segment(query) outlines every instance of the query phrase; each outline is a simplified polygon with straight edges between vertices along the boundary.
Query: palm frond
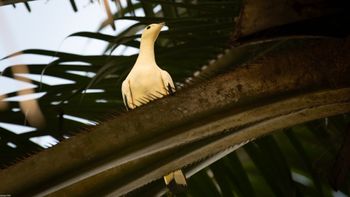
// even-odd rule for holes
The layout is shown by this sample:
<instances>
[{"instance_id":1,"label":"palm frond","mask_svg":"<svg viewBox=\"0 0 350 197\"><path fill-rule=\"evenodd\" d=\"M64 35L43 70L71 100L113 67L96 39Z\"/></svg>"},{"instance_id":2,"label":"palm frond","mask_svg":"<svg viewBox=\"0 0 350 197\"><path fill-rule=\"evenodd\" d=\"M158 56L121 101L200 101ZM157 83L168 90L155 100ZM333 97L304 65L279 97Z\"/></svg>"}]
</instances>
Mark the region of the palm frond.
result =
<instances>
[{"instance_id":1,"label":"palm frond","mask_svg":"<svg viewBox=\"0 0 350 197\"><path fill-rule=\"evenodd\" d=\"M323 117L349 112L348 86L347 45L323 40L331 36L348 35L349 30L333 22L339 20L345 25L349 18L344 16L343 9L327 15L329 8L325 6L319 9L306 4L301 5L302 9L310 8L320 11L321 15L315 12L300 16L292 14L285 18L268 16L277 14L279 6L263 10L264 1L257 2L232 0L222 1L127 1L125 6L116 0L117 13L112 14L107 6L108 17L100 26L97 31L126 19L135 23L115 35L108 35L97 32L77 32L67 37L83 37L106 42L106 49L103 55L83 55L58 51L31 49L8 55L2 59L15 58L22 54L32 54L54 58L49 64L29 64L30 73L42 78L32 82L37 86L34 91L46 94L38 100L47 120L47 127L19 134L0 128L1 139L0 148L4 151L0 161L1 166L11 166L0 172L0 177L7 182L0 190L9 193L46 192L56 194L78 194L100 195L113 194L145 195L164 194L165 190L161 178L166 172L182 167L190 178L187 196L201 196L209 194L213 196L333 196L326 177L337 177L336 173L330 169L341 146L344 129L349 122L348 116L329 117L325 125ZM168 97L127 113L124 108L119 86L135 61L136 55L125 56L115 51L119 47L139 48L138 33L146 24L166 22L169 29L161 33L156 44L157 64L170 72L174 80L183 89ZM0 111L1 122L25 125L25 116L18 112L18 102L9 102L7 111ZM45 135L63 142L45 151L37 152L44 149L32 140ZM53 85L45 83L44 77L55 77L72 81L72 83ZM3 77L14 77L10 70L21 65L12 65L2 72ZM255 138L288 127L282 132L255 140ZM314 34L313 27L322 27L323 33ZM169 112L170 118L159 117L159 112ZM36 173L41 176L32 182L30 173ZM52 165L50 161L53 157L63 159ZM30 158L22 158L29 152L36 153ZM38 188L39 182L48 184L46 188ZM315 119L320 119L301 125L294 124ZM265 18L264 23L254 24L261 17ZM309 23L311 28L294 31L298 27L307 27ZM284 6L284 11L289 14L291 6ZM253 141L237 151L232 152L249 141ZM347 195L347 189L343 186L340 190ZM16 93L9 93L6 98L14 97ZM152 95L141 102L153 100ZM54 177L61 177L58 185ZM17 181L15 185L9 183L12 179ZM271 0L266 3L280 5ZM77 158L75 153L84 153ZM138 11L143 11L145 16L140 15ZM335 53L340 47L342 52ZM23 172L29 173L23 178ZM82 177L86 179L77 182ZM230 121L223 120L231 117Z\"/></svg>"}]
</instances>

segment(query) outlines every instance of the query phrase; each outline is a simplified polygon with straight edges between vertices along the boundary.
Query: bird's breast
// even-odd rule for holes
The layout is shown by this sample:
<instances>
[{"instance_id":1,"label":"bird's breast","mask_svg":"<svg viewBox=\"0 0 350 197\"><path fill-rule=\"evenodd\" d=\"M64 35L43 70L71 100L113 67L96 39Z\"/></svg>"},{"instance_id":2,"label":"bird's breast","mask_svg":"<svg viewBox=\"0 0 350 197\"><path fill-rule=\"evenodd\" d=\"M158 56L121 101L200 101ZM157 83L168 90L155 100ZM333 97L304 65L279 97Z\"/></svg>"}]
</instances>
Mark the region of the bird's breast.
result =
<instances>
[{"instance_id":1,"label":"bird's breast","mask_svg":"<svg viewBox=\"0 0 350 197\"><path fill-rule=\"evenodd\" d=\"M164 87L162 80L161 75L159 70L151 69L142 69L144 70L139 70L134 72L134 73L131 72L129 78L130 76L130 87L134 101L134 103L138 106L139 106L152 100L163 97L167 92Z\"/></svg>"}]
</instances>

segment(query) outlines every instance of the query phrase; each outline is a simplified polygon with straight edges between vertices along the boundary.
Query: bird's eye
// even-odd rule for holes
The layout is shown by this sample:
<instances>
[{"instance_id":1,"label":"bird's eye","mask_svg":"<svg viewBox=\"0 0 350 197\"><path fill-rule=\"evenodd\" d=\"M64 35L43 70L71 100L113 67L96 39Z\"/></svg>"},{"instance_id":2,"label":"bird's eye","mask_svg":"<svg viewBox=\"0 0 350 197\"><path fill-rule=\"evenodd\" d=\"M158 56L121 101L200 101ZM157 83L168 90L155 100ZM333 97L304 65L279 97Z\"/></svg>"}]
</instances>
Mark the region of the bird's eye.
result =
<instances>
[{"instance_id":1,"label":"bird's eye","mask_svg":"<svg viewBox=\"0 0 350 197\"><path fill-rule=\"evenodd\" d=\"M147 29L150 29L151 27L152 26L147 26Z\"/></svg>"}]
</instances>

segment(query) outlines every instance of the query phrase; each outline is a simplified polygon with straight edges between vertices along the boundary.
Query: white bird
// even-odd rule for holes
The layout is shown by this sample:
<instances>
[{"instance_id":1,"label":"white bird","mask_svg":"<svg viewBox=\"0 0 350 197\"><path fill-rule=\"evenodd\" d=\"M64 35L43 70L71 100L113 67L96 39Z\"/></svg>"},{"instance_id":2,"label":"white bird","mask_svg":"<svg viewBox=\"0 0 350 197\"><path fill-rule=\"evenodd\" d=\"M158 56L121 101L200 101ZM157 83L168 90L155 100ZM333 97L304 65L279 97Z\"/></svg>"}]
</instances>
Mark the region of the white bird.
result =
<instances>
[{"instance_id":1,"label":"white bird","mask_svg":"<svg viewBox=\"0 0 350 197\"><path fill-rule=\"evenodd\" d=\"M133 109L152 100L156 99L175 92L175 87L172 79L168 72L162 69L156 64L154 50L154 44L161 30L165 23L160 23L158 24L152 24L147 26L144 30L141 37L140 49L138 57L132 69L122 84L122 94L124 103L127 109ZM177 170L170 173L164 177L165 182L171 191L175 193L184 189L187 185L185 177L181 170Z\"/></svg>"}]
</instances>

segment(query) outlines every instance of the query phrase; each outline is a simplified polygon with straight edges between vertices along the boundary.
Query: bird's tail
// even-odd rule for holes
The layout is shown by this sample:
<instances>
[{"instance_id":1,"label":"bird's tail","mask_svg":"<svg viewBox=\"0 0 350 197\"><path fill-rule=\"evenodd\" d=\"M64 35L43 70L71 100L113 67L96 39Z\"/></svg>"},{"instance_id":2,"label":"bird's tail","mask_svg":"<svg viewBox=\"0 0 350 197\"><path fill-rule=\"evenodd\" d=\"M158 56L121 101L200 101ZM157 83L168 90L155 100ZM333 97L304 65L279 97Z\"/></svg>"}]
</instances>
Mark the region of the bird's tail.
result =
<instances>
[{"instance_id":1,"label":"bird's tail","mask_svg":"<svg viewBox=\"0 0 350 197\"><path fill-rule=\"evenodd\" d=\"M172 172L165 176L164 175L164 180L166 184L166 185L172 193L177 194L185 191L187 184L186 179L181 169Z\"/></svg>"}]
</instances>

